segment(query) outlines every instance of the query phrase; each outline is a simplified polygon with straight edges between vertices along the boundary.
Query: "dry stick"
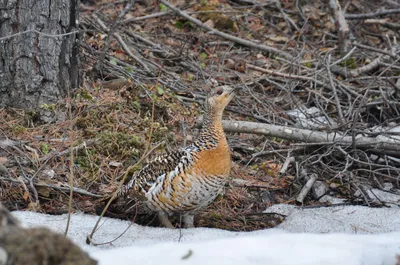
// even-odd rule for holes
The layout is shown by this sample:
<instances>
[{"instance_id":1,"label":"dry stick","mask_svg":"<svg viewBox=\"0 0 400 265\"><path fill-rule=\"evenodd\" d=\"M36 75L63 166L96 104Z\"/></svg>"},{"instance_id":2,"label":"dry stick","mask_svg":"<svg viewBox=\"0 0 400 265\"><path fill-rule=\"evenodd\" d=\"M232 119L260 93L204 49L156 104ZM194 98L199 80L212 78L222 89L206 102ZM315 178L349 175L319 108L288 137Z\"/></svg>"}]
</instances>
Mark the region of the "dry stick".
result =
<instances>
[{"instance_id":1,"label":"dry stick","mask_svg":"<svg viewBox=\"0 0 400 265\"><path fill-rule=\"evenodd\" d=\"M274 0L273 2L276 6L282 15L287 24L288 24L295 28L295 29L298 33L300 30L297 26L296 24L284 11L279 0Z\"/></svg>"},{"instance_id":2,"label":"dry stick","mask_svg":"<svg viewBox=\"0 0 400 265\"><path fill-rule=\"evenodd\" d=\"M154 18L160 17L166 15L172 14L175 12L169 11L167 12L161 12L155 13L148 15L147 15L140 17L136 17L127 19L117 22L117 24L126 24L128 23L140 21L149 19Z\"/></svg>"},{"instance_id":3,"label":"dry stick","mask_svg":"<svg viewBox=\"0 0 400 265\"><path fill-rule=\"evenodd\" d=\"M398 31L400 28L400 23L382 22L384 23L380 23L381 25L390 29L394 31Z\"/></svg>"},{"instance_id":4,"label":"dry stick","mask_svg":"<svg viewBox=\"0 0 400 265\"><path fill-rule=\"evenodd\" d=\"M74 172L73 170L74 162L73 149L71 149L70 152L70 161L69 170L70 168L69 176L68 180L69 180L70 191L69 195L68 212L67 223L64 235L66 237L68 233L71 219L72 210L73 190L73 176ZM67 101L68 99L67 105L69 117L69 131L71 132L73 131L72 124L72 119L73 121L72 114L71 101L70 92L68 88L68 94Z\"/></svg>"},{"instance_id":5,"label":"dry stick","mask_svg":"<svg viewBox=\"0 0 400 265\"><path fill-rule=\"evenodd\" d=\"M112 35L112 33L118 25L118 21L122 19L128 12L131 8L133 4L133 1L131 0L120 13L113 23L110 28L107 32L108 33L107 38L105 42L105 44L96 63L93 67L95 71L100 72L103 62L106 56L106 54L110 46L111 39L110 35ZM94 13L93 16L96 20L97 17Z\"/></svg>"},{"instance_id":6,"label":"dry stick","mask_svg":"<svg viewBox=\"0 0 400 265\"><path fill-rule=\"evenodd\" d=\"M378 16L394 14L400 13L400 9L387 9L389 10L385 10L374 12L374 13L356 14L346 14L344 17L347 19L362 19L371 18L375 18Z\"/></svg>"},{"instance_id":7,"label":"dry stick","mask_svg":"<svg viewBox=\"0 0 400 265\"><path fill-rule=\"evenodd\" d=\"M134 223L136 220L138 212L137 208L134 216L133 219L124 231L119 235L115 238L107 242L97 243L93 242L93 239L91 242L92 245L97 246L104 245L108 244L107 245L111 244L123 236ZM136 204L133 206L137 206L137 202Z\"/></svg>"},{"instance_id":8,"label":"dry stick","mask_svg":"<svg viewBox=\"0 0 400 265\"><path fill-rule=\"evenodd\" d=\"M149 69L147 64L145 63L138 57L131 52L127 45L119 34L114 32L110 34L117 40L124 51L133 59L144 68L147 73L151 73L153 72ZM107 27L103 21L98 17L94 14L93 15L93 16L96 21L102 29L103 30L109 33L111 32L111 29L107 28Z\"/></svg>"},{"instance_id":9,"label":"dry stick","mask_svg":"<svg viewBox=\"0 0 400 265\"><path fill-rule=\"evenodd\" d=\"M302 203L303 203L304 199L307 195L317 179L317 178L316 174L311 174L310 178L306 183L300 192L296 199L297 202Z\"/></svg>"},{"instance_id":10,"label":"dry stick","mask_svg":"<svg viewBox=\"0 0 400 265\"><path fill-rule=\"evenodd\" d=\"M39 159L40 162L47 161L51 159L52 158L62 156L68 154L72 151L78 151L97 142L95 141L97 140L91 139L88 140L76 146L72 147L69 148L63 151L55 153L53 152L51 152L43 157Z\"/></svg>"},{"instance_id":11,"label":"dry stick","mask_svg":"<svg viewBox=\"0 0 400 265\"><path fill-rule=\"evenodd\" d=\"M192 17L185 12L180 10L165 0L160 0L160 2L175 12L179 15L185 18L198 26L203 28L209 31L209 34L214 34L234 42L244 46L257 49L266 52L277 54L282 56L289 60L293 60L293 56L288 53L272 47L261 44L259 44L240 38L231 35L220 31L202 23L201 21Z\"/></svg>"},{"instance_id":12,"label":"dry stick","mask_svg":"<svg viewBox=\"0 0 400 265\"><path fill-rule=\"evenodd\" d=\"M120 35L116 33L113 33L113 35L117 40L120 44L122 48L127 54L144 68L147 73L153 73L153 71L151 71L146 63L144 62L138 57L131 52L126 43L125 43ZM138 51L137 53L139 54Z\"/></svg>"},{"instance_id":13,"label":"dry stick","mask_svg":"<svg viewBox=\"0 0 400 265\"><path fill-rule=\"evenodd\" d=\"M97 141L95 140L89 140L85 142L74 147L71 147L61 152L53 151L52 151L46 155L38 159L39 162L45 162L45 163L52 158L62 156L70 153L71 149L75 150L79 150L85 147L86 146L91 145ZM31 160L25 160L19 163L22 165L26 166L35 163ZM8 166L12 166L15 164L11 163L7 163ZM12 145L10 145L10 146L15 148L14 144ZM0 140L0 148L2 144L2 143Z\"/></svg>"},{"instance_id":14,"label":"dry stick","mask_svg":"<svg viewBox=\"0 0 400 265\"><path fill-rule=\"evenodd\" d=\"M359 135L354 138L355 143L353 143L353 137L344 135L340 133L334 132L313 131L313 130L295 128L293 127L251 122L241 121L231 121L223 120L222 122L224 130L227 132L238 133L245 133L256 134L275 137L302 142L328 144L335 144L349 146L353 144L358 147L363 148L369 148L368 150L373 151L377 150L386 151L393 151L400 152L400 140L388 138L384 139L379 135L381 137L367 137ZM202 122L198 122L195 127L200 127Z\"/></svg>"},{"instance_id":15,"label":"dry stick","mask_svg":"<svg viewBox=\"0 0 400 265\"><path fill-rule=\"evenodd\" d=\"M343 114L336 88L335 84L333 80L331 72L329 66L331 59L331 54L329 54L328 57L328 61L326 65L326 69L328 74L328 76L332 89L334 96L337 109L340 119L339 123L342 125L345 123Z\"/></svg>"},{"instance_id":16,"label":"dry stick","mask_svg":"<svg viewBox=\"0 0 400 265\"><path fill-rule=\"evenodd\" d=\"M381 61L382 55L377 58L376 58L370 63L364 66L349 71L335 65L331 66L330 68L332 72L339 74L345 77L358 77L362 74L369 72L377 68L382 65Z\"/></svg>"},{"instance_id":17,"label":"dry stick","mask_svg":"<svg viewBox=\"0 0 400 265\"><path fill-rule=\"evenodd\" d=\"M339 41L340 52L341 56L343 56L348 53L350 46L351 42L350 41L350 30L345 18L338 0L330 0L329 3L329 7L330 5L331 12L335 19L335 22L338 33Z\"/></svg>"},{"instance_id":18,"label":"dry stick","mask_svg":"<svg viewBox=\"0 0 400 265\"><path fill-rule=\"evenodd\" d=\"M382 56L379 56L379 57L375 59L370 63L366 65L350 71L349 70L350 76L354 77L357 77L362 74L365 73L369 72L375 69L380 66Z\"/></svg>"},{"instance_id":19,"label":"dry stick","mask_svg":"<svg viewBox=\"0 0 400 265\"><path fill-rule=\"evenodd\" d=\"M70 191L70 187L63 187L49 184L45 183L34 183L33 181L33 185L37 187L45 187L62 190L66 191ZM89 192L80 188L73 187L74 194L75 193L87 196L89 196L97 198L102 198L103 196ZM7 181L21 184L21 181L10 177L6 178L7 177L0 177L0 180L3 181ZM29 183L29 181L28 180L24 180L22 181L24 185L26 184L25 182Z\"/></svg>"},{"instance_id":20,"label":"dry stick","mask_svg":"<svg viewBox=\"0 0 400 265\"><path fill-rule=\"evenodd\" d=\"M261 156L273 154L286 153L286 152L289 153L304 151L306 149L304 148L291 148L289 149L279 149L275 150L261 151L253 154L252 157L253 158ZM321 145L319 142L318 145ZM305 145L304 143L303 145ZM310 145L312 145L311 143ZM291 162L290 160L289 162Z\"/></svg>"},{"instance_id":21,"label":"dry stick","mask_svg":"<svg viewBox=\"0 0 400 265\"><path fill-rule=\"evenodd\" d=\"M118 22L118 24L125 24L133 22L136 22L153 18L161 17L166 15L170 15L176 13L173 11L167 11L165 12L159 12L144 16L131 18ZM204 11L190 12L186 12L189 14L211 13L227 13L227 11L209 10L211 11ZM241 11L231 11L236 13Z\"/></svg>"},{"instance_id":22,"label":"dry stick","mask_svg":"<svg viewBox=\"0 0 400 265\"><path fill-rule=\"evenodd\" d=\"M314 82L319 85L328 89L331 89L329 85L326 84L314 79L310 77L305 76L301 76L290 74L281 73L276 71L270 70L256 66L251 64L246 64L247 68L250 69L264 73L265 73L281 77L287 78L300 80Z\"/></svg>"},{"instance_id":23,"label":"dry stick","mask_svg":"<svg viewBox=\"0 0 400 265\"><path fill-rule=\"evenodd\" d=\"M38 195L37 191L33 185L33 180L32 182L33 177L30 178L26 175L24 170L17 157L15 155L14 158L17 162L23 176L23 177L27 182L31 188L34 194L35 200L35 204L38 204L39 202ZM28 194L29 195L29 190L22 179L20 177L20 184L21 182L23 186ZM31 202L32 200L31 196L29 196L30 200Z\"/></svg>"},{"instance_id":24,"label":"dry stick","mask_svg":"<svg viewBox=\"0 0 400 265\"><path fill-rule=\"evenodd\" d=\"M329 65L329 67L331 67L340 63L346 60L357 48L358 47L353 47L347 54L338 60Z\"/></svg>"},{"instance_id":25,"label":"dry stick","mask_svg":"<svg viewBox=\"0 0 400 265\"><path fill-rule=\"evenodd\" d=\"M290 156L291 152L288 152L288 155L286 159L279 172L280 174L284 174L287 170L290 164L294 163L295 162L295 158L292 156Z\"/></svg>"},{"instance_id":26,"label":"dry stick","mask_svg":"<svg viewBox=\"0 0 400 265\"><path fill-rule=\"evenodd\" d=\"M386 4L392 7L400 7L400 3L395 0L384 0L382 4Z\"/></svg>"}]
</instances>

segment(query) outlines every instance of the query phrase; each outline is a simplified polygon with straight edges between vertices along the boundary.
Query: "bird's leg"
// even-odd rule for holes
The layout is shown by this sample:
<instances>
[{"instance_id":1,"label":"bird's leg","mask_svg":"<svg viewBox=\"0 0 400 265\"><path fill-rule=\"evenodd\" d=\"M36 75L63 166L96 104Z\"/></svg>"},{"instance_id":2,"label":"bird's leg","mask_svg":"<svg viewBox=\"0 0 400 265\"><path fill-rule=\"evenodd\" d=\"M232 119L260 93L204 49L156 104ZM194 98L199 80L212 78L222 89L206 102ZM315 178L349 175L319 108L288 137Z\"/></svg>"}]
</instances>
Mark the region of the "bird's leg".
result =
<instances>
[{"instance_id":1,"label":"bird's leg","mask_svg":"<svg viewBox=\"0 0 400 265\"><path fill-rule=\"evenodd\" d=\"M194 225L194 215L189 214L185 214L184 216L183 214L183 218L184 228L192 228L196 227Z\"/></svg>"},{"instance_id":2,"label":"bird's leg","mask_svg":"<svg viewBox=\"0 0 400 265\"><path fill-rule=\"evenodd\" d=\"M168 218L168 216L165 212L161 211L160 210L157 214L157 216L159 221L164 227L173 229L175 228L172 224Z\"/></svg>"}]
</instances>

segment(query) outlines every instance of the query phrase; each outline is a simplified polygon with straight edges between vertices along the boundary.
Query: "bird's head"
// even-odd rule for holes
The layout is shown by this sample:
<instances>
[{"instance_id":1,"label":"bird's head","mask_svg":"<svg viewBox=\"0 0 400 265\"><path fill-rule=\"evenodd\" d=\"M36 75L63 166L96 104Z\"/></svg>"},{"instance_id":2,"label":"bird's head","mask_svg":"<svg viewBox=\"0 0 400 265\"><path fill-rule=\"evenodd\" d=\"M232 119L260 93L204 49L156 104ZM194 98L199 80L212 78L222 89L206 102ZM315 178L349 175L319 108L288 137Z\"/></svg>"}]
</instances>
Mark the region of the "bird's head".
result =
<instances>
[{"instance_id":1,"label":"bird's head","mask_svg":"<svg viewBox=\"0 0 400 265\"><path fill-rule=\"evenodd\" d=\"M209 110L220 111L222 112L229 103L233 98L235 94L235 93L238 89L238 87L232 87L228 86L224 85L226 86L220 86L215 88L212 93L211 95L207 100L207 107Z\"/></svg>"}]
</instances>

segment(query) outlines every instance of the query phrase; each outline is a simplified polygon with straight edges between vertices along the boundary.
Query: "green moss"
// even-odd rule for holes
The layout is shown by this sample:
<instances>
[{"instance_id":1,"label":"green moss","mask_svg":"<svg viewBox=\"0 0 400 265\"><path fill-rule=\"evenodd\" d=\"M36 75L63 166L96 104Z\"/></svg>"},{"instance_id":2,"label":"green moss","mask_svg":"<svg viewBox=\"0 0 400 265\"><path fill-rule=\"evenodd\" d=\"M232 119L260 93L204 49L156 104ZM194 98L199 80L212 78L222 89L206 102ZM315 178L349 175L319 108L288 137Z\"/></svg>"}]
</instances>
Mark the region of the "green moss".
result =
<instances>
[{"instance_id":1,"label":"green moss","mask_svg":"<svg viewBox=\"0 0 400 265\"><path fill-rule=\"evenodd\" d=\"M41 142L40 145L41 150L43 153L44 154L48 154L50 150L50 149L49 145L43 142Z\"/></svg>"},{"instance_id":2,"label":"green moss","mask_svg":"<svg viewBox=\"0 0 400 265\"><path fill-rule=\"evenodd\" d=\"M79 129L85 129L91 126L92 124L92 122L91 122L89 117L80 117L75 120L75 126Z\"/></svg>"},{"instance_id":3,"label":"green moss","mask_svg":"<svg viewBox=\"0 0 400 265\"><path fill-rule=\"evenodd\" d=\"M75 94L75 96L77 99L81 99L91 101L95 100L94 99L94 98L88 90L82 88L78 90Z\"/></svg>"},{"instance_id":4,"label":"green moss","mask_svg":"<svg viewBox=\"0 0 400 265\"><path fill-rule=\"evenodd\" d=\"M357 68L356 59L354 58L350 58L341 62L340 63L339 65L343 67L346 67L350 69L355 69Z\"/></svg>"},{"instance_id":5,"label":"green moss","mask_svg":"<svg viewBox=\"0 0 400 265\"><path fill-rule=\"evenodd\" d=\"M106 132L98 134L99 141L96 145L96 148L101 154L114 157L117 157L121 159L127 157L138 157L145 145L145 142L140 136L121 133L119 132Z\"/></svg>"},{"instance_id":6,"label":"green moss","mask_svg":"<svg viewBox=\"0 0 400 265\"><path fill-rule=\"evenodd\" d=\"M200 60L205 61L208 57L207 53L202 52L201 54L200 52L199 58L200 56Z\"/></svg>"},{"instance_id":7,"label":"green moss","mask_svg":"<svg viewBox=\"0 0 400 265\"><path fill-rule=\"evenodd\" d=\"M312 68L312 63L310 62L306 62L308 63L304 63L303 65L308 68Z\"/></svg>"},{"instance_id":8,"label":"green moss","mask_svg":"<svg viewBox=\"0 0 400 265\"><path fill-rule=\"evenodd\" d=\"M12 130L14 134L19 135L24 133L28 130L23 126L21 125L17 125L13 127L12 126Z\"/></svg>"},{"instance_id":9,"label":"green moss","mask_svg":"<svg viewBox=\"0 0 400 265\"><path fill-rule=\"evenodd\" d=\"M175 133L171 132L170 131L167 127L161 127L153 131L152 136L151 138L152 142L157 142L161 141L174 142L176 141L176 137Z\"/></svg>"},{"instance_id":10,"label":"green moss","mask_svg":"<svg viewBox=\"0 0 400 265\"><path fill-rule=\"evenodd\" d=\"M92 171L93 167L96 167L93 162L86 154L83 153L75 157L75 164L79 165L81 168L87 170Z\"/></svg>"},{"instance_id":11,"label":"green moss","mask_svg":"<svg viewBox=\"0 0 400 265\"><path fill-rule=\"evenodd\" d=\"M213 220L218 220L222 219L222 215L220 214L215 212L211 212L210 214L210 218L215 219Z\"/></svg>"},{"instance_id":12,"label":"green moss","mask_svg":"<svg viewBox=\"0 0 400 265\"><path fill-rule=\"evenodd\" d=\"M130 103L130 108L131 106L132 110L137 111L137 112L141 110L141 105L139 101L133 101Z\"/></svg>"},{"instance_id":13,"label":"green moss","mask_svg":"<svg viewBox=\"0 0 400 265\"><path fill-rule=\"evenodd\" d=\"M218 12L217 7L216 7L212 5L203 5L196 11L200 11L199 18L202 22L207 22L205 21L212 20L214 23L214 28L218 29L219 30L224 30L236 32L238 31L237 24L222 12Z\"/></svg>"},{"instance_id":14,"label":"green moss","mask_svg":"<svg viewBox=\"0 0 400 265\"><path fill-rule=\"evenodd\" d=\"M45 110L53 110L53 112L55 108L55 104L49 104L49 105L45 103L44 103L39 107Z\"/></svg>"}]
</instances>

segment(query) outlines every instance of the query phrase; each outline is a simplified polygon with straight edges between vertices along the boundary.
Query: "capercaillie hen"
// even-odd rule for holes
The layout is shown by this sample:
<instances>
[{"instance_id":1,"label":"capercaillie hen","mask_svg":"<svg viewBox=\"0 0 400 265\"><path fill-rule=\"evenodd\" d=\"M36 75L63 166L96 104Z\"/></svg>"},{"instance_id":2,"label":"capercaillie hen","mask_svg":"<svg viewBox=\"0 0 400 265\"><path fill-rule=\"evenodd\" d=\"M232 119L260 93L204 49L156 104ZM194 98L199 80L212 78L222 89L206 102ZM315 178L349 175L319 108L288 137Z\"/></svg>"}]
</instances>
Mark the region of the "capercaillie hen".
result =
<instances>
[{"instance_id":1,"label":"capercaillie hen","mask_svg":"<svg viewBox=\"0 0 400 265\"><path fill-rule=\"evenodd\" d=\"M213 93L206 101L206 110L203 121L203 127L198 138L190 145L184 148L158 156L145 165L136 173L128 174L128 183L122 187L119 195L142 199L151 210L156 212L162 225L169 228L174 228L167 216L175 214L182 214L184 227L194 227L194 213L198 210L209 205L222 190L231 169L231 160L230 151L222 125L222 115L225 108L233 98L237 89L227 86L221 86L214 89Z\"/></svg>"}]
</instances>

